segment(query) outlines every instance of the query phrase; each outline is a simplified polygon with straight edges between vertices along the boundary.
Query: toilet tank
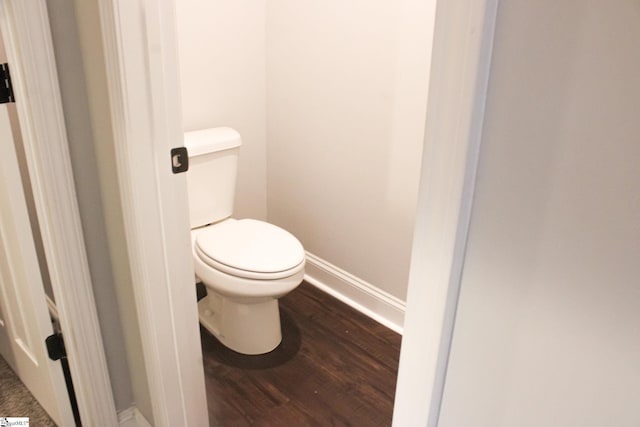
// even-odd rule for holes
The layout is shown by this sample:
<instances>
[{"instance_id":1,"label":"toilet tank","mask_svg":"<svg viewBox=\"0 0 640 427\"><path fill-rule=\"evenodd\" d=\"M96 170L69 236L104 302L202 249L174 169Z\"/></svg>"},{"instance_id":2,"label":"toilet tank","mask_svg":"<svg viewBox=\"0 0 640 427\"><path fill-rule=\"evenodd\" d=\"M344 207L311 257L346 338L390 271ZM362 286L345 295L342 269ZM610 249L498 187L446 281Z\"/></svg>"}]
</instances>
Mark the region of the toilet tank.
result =
<instances>
[{"instance_id":1,"label":"toilet tank","mask_svg":"<svg viewBox=\"0 0 640 427\"><path fill-rule=\"evenodd\" d=\"M184 133L184 143L189 155L189 168L186 174L187 180L191 229L222 220L231 216L233 210L238 156L241 143L241 138L238 132L231 128L225 127L220 127L188 132Z\"/></svg>"}]
</instances>

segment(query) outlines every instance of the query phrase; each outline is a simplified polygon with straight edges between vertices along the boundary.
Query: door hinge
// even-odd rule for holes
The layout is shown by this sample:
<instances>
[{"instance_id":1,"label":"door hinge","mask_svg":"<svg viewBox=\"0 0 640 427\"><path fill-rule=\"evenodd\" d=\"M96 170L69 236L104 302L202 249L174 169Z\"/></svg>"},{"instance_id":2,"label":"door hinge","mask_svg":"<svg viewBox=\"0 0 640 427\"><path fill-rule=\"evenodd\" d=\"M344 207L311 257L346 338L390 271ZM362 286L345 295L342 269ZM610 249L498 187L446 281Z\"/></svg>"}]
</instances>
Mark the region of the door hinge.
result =
<instances>
[{"instance_id":1,"label":"door hinge","mask_svg":"<svg viewBox=\"0 0 640 427\"><path fill-rule=\"evenodd\" d=\"M174 174L185 172L189 169L189 159L188 152L186 147L178 147L171 149L171 158L172 170Z\"/></svg>"},{"instance_id":2,"label":"door hinge","mask_svg":"<svg viewBox=\"0 0 640 427\"><path fill-rule=\"evenodd\" d=\"M59 360L67 356L66 352L62 333L56 333L49 336L44 340L46 345L49 358L54 361Z\"/></svg>"},{"instance_id":3,"label":"door hinge","mask_svg":"<svg viewBox=\"0 0 640 427\"><path fill-rule=\"evenodd\" d=\"M8 63L0 64L0 103L4 103L15 102L15 100L9 68Z\"/></svg>"},{"instance_id":4,"label":"door hinge","mask_svg":"<svg viewBox=\"0 0 640 427\"><path fill-rule=\"evenodd\" d=\"M56 361L60 360L70 402L76 427L82 426L80 415L70 369L62 333L60 332L56 332L45 339L49 359Z\"/></svg>"}]
</instances>

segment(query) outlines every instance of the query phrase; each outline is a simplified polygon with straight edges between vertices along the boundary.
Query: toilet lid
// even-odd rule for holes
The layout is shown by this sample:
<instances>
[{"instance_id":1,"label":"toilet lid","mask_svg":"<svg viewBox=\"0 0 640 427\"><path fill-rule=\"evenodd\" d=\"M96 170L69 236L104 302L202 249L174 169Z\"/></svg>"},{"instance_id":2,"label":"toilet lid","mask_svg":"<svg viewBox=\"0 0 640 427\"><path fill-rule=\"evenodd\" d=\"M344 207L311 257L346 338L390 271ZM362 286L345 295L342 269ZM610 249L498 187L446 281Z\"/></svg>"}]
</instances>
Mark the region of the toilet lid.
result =
<instances>
[{"instance_id":1,"label":"toilet lid","mask_svg":"<svg viewBox=\"0 0 640 427\"><path fill-rule=\"evenodd\" d=\"M196 237L196 247L204 256L203 261L215 261L212 266L218 268L218 263L236 270L257 273L274 273L288 271L301 264L304 259L304 250L302 244L290 233L274 225L261 221L250 219L235 220L231 219L210 227Z\"/></svg>"}]
</instances>

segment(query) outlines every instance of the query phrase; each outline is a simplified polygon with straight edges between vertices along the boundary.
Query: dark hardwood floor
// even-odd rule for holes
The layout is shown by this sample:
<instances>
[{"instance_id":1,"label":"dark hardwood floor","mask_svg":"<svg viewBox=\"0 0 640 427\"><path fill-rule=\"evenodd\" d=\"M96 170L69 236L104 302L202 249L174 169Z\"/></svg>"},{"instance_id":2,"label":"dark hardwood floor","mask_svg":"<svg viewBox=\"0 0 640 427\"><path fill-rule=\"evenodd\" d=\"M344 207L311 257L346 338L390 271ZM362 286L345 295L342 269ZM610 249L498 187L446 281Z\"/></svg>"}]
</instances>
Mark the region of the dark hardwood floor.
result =
<instances>
[{"instance_id":1,"label":"dark hardwood floor","mask_svg":"<svg viewBox=\"0 0 640 427\"><path fill-rule=\"evenodd\" d=\"M310 426L390 426L391 422L401 336L358 312L309 284L304 283L279 301L283 332L283 342L271 353L258 356L244 356L227 349L201 327L201 331L210 421L211 426L283 426L287 427Z\"/></svg>"}]
</instances>

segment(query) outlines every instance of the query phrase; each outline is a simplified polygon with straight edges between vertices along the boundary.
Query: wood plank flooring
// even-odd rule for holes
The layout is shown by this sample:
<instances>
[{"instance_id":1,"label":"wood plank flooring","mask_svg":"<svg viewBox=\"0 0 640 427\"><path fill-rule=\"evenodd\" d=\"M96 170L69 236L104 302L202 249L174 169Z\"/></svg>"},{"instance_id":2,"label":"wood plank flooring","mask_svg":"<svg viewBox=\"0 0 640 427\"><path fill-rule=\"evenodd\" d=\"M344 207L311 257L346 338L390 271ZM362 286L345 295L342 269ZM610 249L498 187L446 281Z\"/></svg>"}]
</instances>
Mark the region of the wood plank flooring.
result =
<instances>
[{"instance_id":1,"label":"wood plank flooring","mask_svg":"<svg viewBox=\"0 0 640 427\"><path fill-rule=\"evenodd\" d=\"M211 426L283 426L287 427L318 426L389 426L391 423L401 336L358 312L309 284L303 282L301 286L280 300L280 311L283 330L283 342L273 352L259 356L244 356L227 349L205 330L201 331L210 422Z\"/></svg>"}]
</instances>

